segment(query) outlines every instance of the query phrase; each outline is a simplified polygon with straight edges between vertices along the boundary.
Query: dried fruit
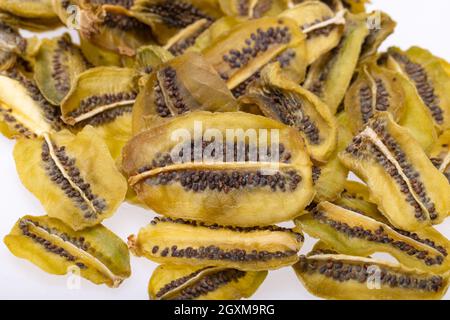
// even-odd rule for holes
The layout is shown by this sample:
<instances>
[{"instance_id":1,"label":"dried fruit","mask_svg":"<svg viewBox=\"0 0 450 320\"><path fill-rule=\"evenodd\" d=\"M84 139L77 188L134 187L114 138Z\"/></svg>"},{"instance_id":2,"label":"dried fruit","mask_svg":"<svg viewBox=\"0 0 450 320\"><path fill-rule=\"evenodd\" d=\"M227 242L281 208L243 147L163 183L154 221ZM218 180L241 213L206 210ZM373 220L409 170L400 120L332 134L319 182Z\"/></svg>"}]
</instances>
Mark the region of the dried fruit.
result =
<instances>
[{"instance_id":1,"label":"dried fruit","mask_svg":"<svg viewBox=\"0 0 450 320\"><path fill-rule=\"evenodd\" d=\"M397 121L402 117L404 109L404 94L402 86L399 82L397 74L386 69L379 67L374 63L369 63L362 66L357 78L346 93L345 102L345 109L351 120L349 123L354 133L358 132L375 114L381 111L386 111L392 114L394 120Z\"/></svg>"},{"instance_id":2,"label":"dried fruit","mask_svg":"<svg viewBox=\"0 0 450 320\"><path fill-rule=\"evenodd\" d=\"M327 5L317 1L307 1L283 12L280 16L292 18L306 36L307 54L308 54L307 63L308 65L313 63L322 55L328 52L339 44L344 29L343 25L347 22L344 16L345 12L341 11L335 14Z\"/></svg>"},{"instance_id":3,"label":"dried fruit","mask_svg":"<svg viewBox=\"0 0 450 320\"><path fill-rule=\"evenodd\" d=\"M450 269L450 264L446 248L450 248L450 244L446 239L443 245L438 245L438 239L427 239L427 243L417 241L393 229L389 225L379 222L359 213L354 209L341 207L328 202L321 202L311 213L300 217L295 220L296 224L308 234L329 244L339 252L344 254L366 256L379 252L389 253L405 266L427 272L444 273Z\"/></svg>"},{"instance_id":4,"label":"dried fruit","mask_svg":"<svg viewBox=\"0 0 450 320\"><path fill-rule=\"evenodd\" d=\"M239 16L253 18L259 18L263 16L275 16L288 8L289 4L289 0L230 0L219 0L221 8L226 15L231 16Z\"/></svg>"},{"instance_id":5,"label":"dried fruit","mask_svg":"<svg viewBox=\"0 0 450 320\"><path fill-rule=\"evenodd\" d=\"M264 115L279 121L298 130L305 142L307 148L313 159L321 162L325 162L334 150L336 146L336 124L327 106L322 102L313 94L299 85L284 76L282 71L278 64L266 66L261 73L261 79L248 89L249 93L240 99L245 103L252 103L256 104Z\"/></svg>"},{"instance_id":6,"label":"dried fruit","mask_svg":"<svg viewBox=\"0 0 450 320\"><path fill-rule=\"evenodd\" d=\"M435 143L432 147L429 153L430 160L437 169L444 174L450 183L450 129L441 134Z\"/></svg>"},{"instance_id":7,"label":"dried fruit","mask_svg":"<svg viewBox=\"0 0 450 320\"><path fill-rule=\"evenodd\" d=\"M311 173L311 164L298 131L267 118L244 113L220 113L196 112L175 119L163 125L135 136L123 149L123 170L140 199L156 212L176 218L197 219L212 223L239 225L244 226L267 225L291 219L300 214L306 205L310 203L314 195Z\"/></svg>"},{"instance_id":8,"label":"dried fruit","mask_svg":"<svg viewBox=\"0 0 450 320\"><path fill-rule=\"evenodd\" d=\"M275 59L284 51L289 48L296 48L300 46L299 50L301 50L305 37L292 20L287 18L277 18L265 17L263 18L247 21L240 24L216 40L202 52L205 58L217 71L222 78L227 81L228 88L233 89L253 76L259 71L268 63Z\"/></svg>"},{"instance_id":9,"label":"dried fruit","mask_svg":"<svg viewBox=\"0 0 450 320\"><path fill-rule=\"evenodd\" d=\"M197 266L215 266L250 271L261 271L275 269L294 264L298 259L297 254L301 247L304 239L302 234L291 230L274 226L246 228L204 224L206 223L188 221L179 219L175 220L168 218L155 218L149 225L141 229L137 236L133 235L129 237L128 245L133 254L137 256L144 256L153 261L161 263Z\"/></svg>"},{"instance_id":10,"label":"dried fruit","mask_svg":"<svg viewBox=\"0 0 450 320\"><path fill-rule=\"evenodd\" d=\"M160 45L166 44L168 40L182 30L201 20L205 20L209 23L219 18L223 15L218 0L141 0L135 0L134 4L131 10L133 15L142 22L151 26L153 33Z\"/></svg>"},{"instance_id":11,"label":"dried fruit","mask_svg":"<svg viewBox=\"0 0 450 320\"><path fill-rule=\"evenodd\" d=\"M368 33L368 31L364 16L352 16L348 14L345 32L338 46L326 54L320 57L310 68L306 79L303 86L321 98L329 107L332 113L335 114L343 99L353 76L359 57L362 45Z\"/></svg>"},{"instance_id":12,"label":"dried fruit","mask_svg":"<svg viewBox=\"0 0 450 320\"><path fill-rule=\"evenodd\" d=\"M36 56L35 69L35 73L34 77L37 85L44 96L49 102L55 105L59 105L64 97L69 91L76 77L82 72L89 68L89 64L86 60L77 46L72 43L69 34L66 33L60 37L51 40L47 39L43 40Z\"/></svg>"},{"instance_id":13,"label":"dried fruit","mask_svg":"<svg viewBox=\"0 0 450 320\"><path fill-rule=\"evenodd\" d=\"M440 223L448 214L450 209L450 186L445 178L433 165L416 141L409 135L407 130L396 124L388 113L378 113L368 124L353 140L346 150L339 155L341 161L367 183L371 194L371 200L376 204L394 226L408 231L415 230L428 225Z\"/></svg>"},{"instance_id":14,"label":"dried fruit","mask_svg":"<svg viewBox=\"0 0 450 320\"><path fill-rule=\"evenodd\" d=\"M347 178L348 170L341 162L338 157L338 153L345 149L351 141L353 137L349 128L349 121L347 115L343 112L337 115L338 130L337 131L337 144L335 149L328 160L325 164L316 162L313 166L313 174L314 188L316 191L315 200L316 202L325 201L330 201L335 200L344 189L344 184Z\"/></svg>"},{"instance_id":15,"label":"dried fruit","mask_svg":"<svg viewBox=\"0 0 450 320\"><path fill-rule=\"evenodd\" d=\"M21 180L25 187L39 199L50 217L54 217L60 219L73 229L78 230L95 225L112 215L124 199L127 189L126 182L117 169L105 144L92 127L88 126L76 135L66 130L53 134L45 134L43 138L31 140L22 139L18 141L14 150L14 156L18 173Z\"/></svg>"},{"instance_id":16,"label":"dried fruit","mask_svg":"<svg viewBox=\"0 0 450 320\"><path fill-rule=\"evenodd\" d=\"M51 132L60 130L62 126L62 121L60 121L60 113L59 109L51 105L41 94L36 84L28 75L18 68L14 68L6 71L0 72L0 86L3 90L0 90L0 119L8 129L6 135L16 137L20 136L30 138L41 136L46 132Z\"/></svg>"},{"instance_id":17,"label":"dried fruit","mask_svg":"<svg viewBox=\"0 0 450 320\"><path fill-rule=\"evenodd\" d=\"M10 13L16 16L26 18L30 18L51 19L57 17L53 10L51 0L2 0L0 3L0 10Z\"/></svg>"},{"instance_id":18,"label":"dried fruit","mask_svg":"<svg viewBox=\"0 0 450 320\"><path fill-rule=\"evenodd\" d=\"M302 255L294 268L299 279L310 293L328 299L383 299L388 300L403 299L438 299L444 296L448 288L448 275L441 276L430 273L426 273L404 267L400 265L367 258L335 254L319 254L306 257Z\"/></svg>"},{"instance_id":19,"label":"dried fruit","mask_svg":"<svg viewBox=\"0 0 450 320\"><path fill-rule=\"evenodd\" d=\"M0 71L6 70L14 66L15 62L16 64L17 57L25 52L27 44L26 40L20 35L17 29L7 24L0 20Z\"/></svg>"},{"instance_id":20,"label":"dried fruit","mask_svg":"<svg viewBox=\"0 0 450 320\"><path fill-rule=\"evenodd\" d=\"M391 58L390 63L391 67L405 75L415 86L418 94L427 107L438 129L442 131L450 128L450 99L446 96L450 89L450 78L443 67L440 60L432 56L429 51L416 47L412 47L408 51L403 52L396 48L390 48L388 52Z\"/></svg>"},{"instance_id":21,"label":"dried fruit","mask_svg":"<svg viewBox=\"0 0 450 320\"><path fill-rule=\"evenodd\" d=\"M200 19L185 28L176 34L168 40L164 47L171 53L176 56L183 54L188 49L195 44L197 38L206 30L211 26L212 22L206 19Z\"/></svg>"},{"instance_id":22,"label":"dried fruit","mask_svg":"<svg viewBox=\"0 0 450 320\"><path fill-rule=\"evenodd\" d=\"M46 272L58 275L63 275L76 268L80 271L80 275L96 284L105 284L112 288L120 285L122 281L131 275L129 253L126 244L118 237L104 226L100 225L80 231L74 231L59 220L44 216L38 217L26 216L18 220L9 235L3 239L8 248L15 256L28 260Z\"/></svg>"},{"instance_id":23,"label":"dried fruit","mask_svg":"<svg viewBox=\"0 0 450 320\"><path fill-rule=\"evenodd\" d=\"M87 40L80 38L80 48L82 52L85 57L92 65L97 66L106 66L129 67L133 67L134 63L133 57L124 56L112 51L104 49L100 47L95 45Z\"/></svg>"},{"instance_id":24,"label":"dried fruit","mask_svg":"<svg viewBox=\"0 0 450 320\"><path fill-rule=\"evenodd\" d=\"M138 97L133 112L133 132L137 133L141 131L158 125L176 116L196 110L219 111L236 111L237 105L231 93L212 67L198 53L190 52L169 61L159 66L154 70L145 84Z\"/></svg>"},{"instance_id":25,"label":"dried fruit","mask_svg":"<svg viewBox=\"0 0 450 320\"><path fill-rule=\"evenodd\" d=\"M150 45L148 46L144 46L138 49L134 66L135 69L142 75L150 74L153 71L160 65L173 59L173 55L165 49L159 46Z\"/></svg>"},{"instance_id":26,"label":"dried fruit","mask_svg":"<svg viewBox=\"0 0 450 320\"><path fill-rule=\"evenodd\" d=\"M40 32L52 30L62 26L61 21L56 16L52 18L26 18L22 17L0 10L0 21L14 27L23 29L35 32Z\"/></svg>"},{"instance_id":27,"label":"dried fruit","mask_svg":"<svg viewBox=\"0 0 450 320\"><path fill-rule=\"evenodd\" d=\"M216 267L198 267L171 265L160 265L155 269L150 280L148 288L150 299L156 300L237 300L250 297L262 283L267 275L267 271L243 271L235 269Z\"/></svg>"}]
</instances>

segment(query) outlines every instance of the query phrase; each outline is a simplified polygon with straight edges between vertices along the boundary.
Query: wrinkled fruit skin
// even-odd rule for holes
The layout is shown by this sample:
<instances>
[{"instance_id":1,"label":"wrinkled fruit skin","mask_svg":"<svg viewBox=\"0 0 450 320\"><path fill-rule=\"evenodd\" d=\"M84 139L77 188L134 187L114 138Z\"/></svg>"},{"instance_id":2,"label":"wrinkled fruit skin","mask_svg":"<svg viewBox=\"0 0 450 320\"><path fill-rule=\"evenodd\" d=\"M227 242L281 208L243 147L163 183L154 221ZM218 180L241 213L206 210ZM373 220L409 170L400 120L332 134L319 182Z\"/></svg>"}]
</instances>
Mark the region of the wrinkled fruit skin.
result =
<instances>
[{"instance_id":1,"label":"wrinkled fruit skin","mask_svg":"<svg viewBox=\"0 0 450 320\"><path fill-rule=\"evenodd\" d=\"M85 229L81 231L74 231L59 220L45 216L37 217L25 216L17 222L10 233L4 239L5 244L15 256L28 260L46 272L58 275L63 275L75 269L79 271L81 276L97 284L105 284L110 287L117 287L125 279L131 275L128 249L125 243L108 229L101 225Z\"/></svg>"}]
</instances>

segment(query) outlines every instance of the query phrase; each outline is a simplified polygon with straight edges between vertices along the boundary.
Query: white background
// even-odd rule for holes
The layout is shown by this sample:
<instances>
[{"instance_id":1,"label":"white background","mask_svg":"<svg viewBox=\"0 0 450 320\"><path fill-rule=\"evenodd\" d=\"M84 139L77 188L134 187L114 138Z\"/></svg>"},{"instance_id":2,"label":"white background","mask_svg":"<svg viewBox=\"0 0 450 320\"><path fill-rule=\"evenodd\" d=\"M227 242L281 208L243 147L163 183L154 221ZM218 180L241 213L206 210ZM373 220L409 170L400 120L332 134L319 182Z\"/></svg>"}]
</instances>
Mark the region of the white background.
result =
<instances>
[{"instance_id":1,"label":"white background","mask_svg":"<svg viewBox=\"0 0 450 320\"><path fill-rule=\"evenodd\" d=\"M68 290L66 276L57 276L46 274L27 261L15 258L7 249L3 242L0 242L0 299L147 299L147 287L148 281L156 264L143 258L131 258L133 276L116 289L111 289L105 286L96 286L83 279L79 290ZM450 22L448 14L450 10L450 0L373 0L370 9L380 9L390 14L398 23L396 31L383 45L383 49L393 45L406 49L410 46L417 45L427 48L437 55L450 60L450 44L449 40ZM39 215L44 214L42 206L21 184L16 172L12 154L14 143L0 136L0 239L7 235L17 219L26 214ZM271 272L253 297L255 299L316 299L300 285L291 267ZM113 217L103 223L125 240L131 234L135 233L152 219L153 213L125 203ZM436 228L450 238L450 218ZM314 241L308 238L302 249L302 253L308 252ZM375 255L375 257L390 258L383 255ZM445 299L450 299L450 293L446 294Z\"/></svg>"}]
</instances>

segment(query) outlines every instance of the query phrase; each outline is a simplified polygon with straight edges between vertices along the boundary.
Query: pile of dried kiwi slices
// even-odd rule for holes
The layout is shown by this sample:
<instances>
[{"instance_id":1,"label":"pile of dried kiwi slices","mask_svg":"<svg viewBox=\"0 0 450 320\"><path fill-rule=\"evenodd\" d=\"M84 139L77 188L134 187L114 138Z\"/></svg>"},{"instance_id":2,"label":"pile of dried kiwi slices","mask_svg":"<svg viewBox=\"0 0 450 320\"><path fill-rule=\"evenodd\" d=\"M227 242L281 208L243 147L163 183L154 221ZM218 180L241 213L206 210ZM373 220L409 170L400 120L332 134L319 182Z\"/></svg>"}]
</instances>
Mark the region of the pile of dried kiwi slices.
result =
<instances>
[{"instance_id":1,"label":"pile of dried kiwi slices","mask_svg":"<svg viewBox=\"0 0 450 320\"><path fill-rule=\"evenodd\" d=\"M79 268L81 276L95 283L116 287L131 275L129 252L159 263L149 281L148 292L150 299L249 299L262 283L270 270L291 266L307 290L316 296L332 299L440 299L447 292L450 270L450 241L434 228L450 214L450 64L422 48L377 50L397 25L386 13L365 11L365 0L304 1L276 0L10 0L0 2L0 133L15 141L14 157L21 182L41 203L47 215L21 217L3 241L14 255L28 260L50 274L63 275L71 268ZM113 215L124 200L160 214L125 242L100 223ZM222 144L215 137L226 135L229 129L278 132L266 140L266 149L259 149L254 140L232 137ZM77 30L81 43L74 43L68 33L51 39L23 38L19 30L46 31L63 26ZM310 253L300 254L305 234L318 240ZM398 263L377 260L370 256L376 253L389 253ZM180 142L170 138L178 129L188 134ZM196 152L211 155L215 161L197 161ZM295 227L286 229L276 224L293 220ZM350 172L358 176L363 183L347 180ZM194 135L200 122L202 135ZM375 29L368 20L380 22Z\"/></svg>"}]
</instances>

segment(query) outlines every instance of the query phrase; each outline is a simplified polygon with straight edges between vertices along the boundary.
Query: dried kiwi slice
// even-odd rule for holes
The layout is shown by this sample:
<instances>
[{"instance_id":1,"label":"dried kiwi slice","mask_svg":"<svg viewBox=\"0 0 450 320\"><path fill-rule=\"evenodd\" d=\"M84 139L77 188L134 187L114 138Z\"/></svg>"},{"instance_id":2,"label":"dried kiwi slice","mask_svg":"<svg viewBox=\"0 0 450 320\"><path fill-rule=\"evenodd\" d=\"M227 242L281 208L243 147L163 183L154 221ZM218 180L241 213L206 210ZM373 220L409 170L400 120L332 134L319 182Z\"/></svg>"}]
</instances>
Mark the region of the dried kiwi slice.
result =
<instances>
[{"instance_id":1,"label":"dried kiwi slice","mask_svg":"<svg viewBox=\"0 0 450 320\"><path fill-rule=\"evenodd\" d=\"M376 299L395 300L416 299L420 300L427 299L439 299L444 296L448 288L448 275L443 276L419 271L399 265L368 258L336 254L319 254L306 257L301 255L297 264L293 267L299 279L310 293L328 299Z\"/></svg>"},{"instance_id":2,"label":"dried kiwi slice","mask_svg":"<svg viewBox=\"0 0 450 320\"><path fill-rule=\"evenodd\" d=\"M98 224L112 215L124 199L127 189L126 181L119 172L105 144L101 138L91 126L87 126L82 131L75 135L66 130L53 134L45 134L43 138L30 140L22 139L15 145L14 156L19 177L26 188L38 198L46 210L48 215L62 220L75 231Z\"/></svg>"},{"instance_id":3,"label":"dried kiwi slice","mask_svg":"<svg viewBox=\"0 0 450 320\"><path fill-rule=\"evenodd\" d=\"M403 88L399 82L398 75L394 72L378 66L372 62L361 67L357 78L346 93L345 102L345 109L350 118L350 124L354 133L358 132L377 112L386 111L392 114L394 120L397 122L402 118L404 109L404 100L405 100Z\"/></svg>"},{"instance_id":4,"label":"dried kiwi slice","mask_svg":"<svg viewBox=\"0 0 450 320\"><path fill-rule=\"evenodd\" d=\"M183 54L188 49L195 44L197 38L212 25L212 21L205 19L200 19L185 28L170 38L164 46L169 52L176 56Z\"/></svg>"},{"instance_id":5,"label":"dried kiwi slice","mask_svg":"<svg viewBox=\"0 0 450 320\"><path fill-rule=\"evenodd\" d=\"M369 32L367 26L364 15L354 16L347 13L347 22L344 34L338 46L329 52L320 57L310 68L303 86L321 98L329 107L332 113L336 113L345 95L354 73L360 54L362 45Z\"/></svg>"},{"instance_id":6,"label":"dried kiwi slice","mask_svg":"<svg viewBox=\"0 0 450 320\"><path fill-rule=\"evenodd\" d=\"M79 48L71 42L70 35L66 33L60 37L52 39L44 39L41 44L38 52L35 58L34 77L37 85L44 96L49 102L55 105L59 105L70 89L72 84L77 76L82 72L89 68L90 64L86 61Z\"/></svg>"},{"instance_id":7,"label":"dried kiwi slice","mask_svg":"<svg viewBox=\"0 0 450 320\"><path fill-rule=\"evenodd\" d=\"M40 32L52 30L58 28L62 26L60 19L56 16L52 18L27 18L18 16L2 10L0 10L0 21L8 24L16 28L28 30L34 32Z\"/></svg>"},{"instance_id":8,"label":"dried kiwi slice","mask_svg":"<svg viewBox=\"0 0 450 320\"><path fill-rule=\"evenodd\" d=\"M320 202L311 213L300 217L295 220L296 224L306 233L327 243L341 253L351 255L366 256L379 252L383 252L388 253L395 257L400 263L410 268L421 270L425 272L444 273L450 269L450 262L446 248L450 248L450 243L446 240L440 251L433 246L415 240L400 233L386 224L379 222L359 213L355 210L338 206L328 202ZM439 240L432 238L427 240L436 244Z\"/></svg>"},{"instance_id":9,"label":"dried kiwi slice","mask_svg":"<svg viewBox=\"0 0 450 320\"><path fill-rule=\"evenodd\" d=\"M28 18L51 19L56 17L55 13L52 6L51 0L2 0L0 3L0 10L7 12L19 17Z\"/></svg>"},{"instance_id":10,"label":"dried kiwi slice","mask_svg":"<svg viewBox=\"0 0 450 320\"><path fill-rule=\"evenodd\" d=\"M390 48L388 52L391 58L391 67L405 75L414 85L418 94L427 107L437 127L441 132L450 128L450 99L447 94L450 90L450 77L442 66L441 61L426 50L418 47L413 47L405 52L403 52L397 48Z\"/></svg>"},{"instance_id":11,"label":"dried kiwi slice","mask_svg":"<svg viewBox=\"0 0 450 320\"><path fill-rule=\"evenodd\" d=\"M218 0L135 0L133 7L131 9L133 15L142 22L151 26L153 33L159 44L164 45L171 38L179 32L200 20L204 20L211 22L219 18L223 15Z\"/></svg>"},{"instance_id":12,"label":"dried kiwi slice","mask_svg":"<svg viewBox=\"0 0 450 320\"><path fill-rule=\"evenodd\" d=\"M0 18L0 71L3 71L12 68L16 62L18 56L25 53L27 45L27 41L20 35L17 29L4 22Z\"/></svg>"},{"instance_id":13,"label":"dried kiwi slice","mask_svg":"<svg viewBox=\"0 0 450 320\"><path fill-rule=\"evenodd\" d=\"M450 129L441 134L435 143L431 148L429 154L430 159L433 164L438 170L444 174L450 183Z\"/></svg>"},{"instance_id":14,"label":"dried kiwi slice","mask_svg":"<svg viewBox=\"0 0 450 320\"><path fill-rule=\"evenodd\" d=\"M29 75L18 68L14 68L6 71L0 72L0 86L2 89L0 92L0 119L4 124L5 132L7 136L31 138L41 136L46 132L52 132L60 130L63 125L60 119L60 110L52 105L43 97L36 84L29 76Z\"/></svg>"},{"instance_id":15,"label":"dried kiwi slice","mask_svg":"<svg viewBox=\"0 0 450 320\"><path fill-rule=\"evenodd\" d=\"M380 209L394 226L409 231L416 230L422 227L439 223L448 215L450 208L450 186L445 178L433 165L419 145L409 134L407 130L396 124L388 113L378 113L368 124L353 140L346 150L339 154L340 160L350 169L366 182L370 190L372 201L377 204Z\"/></svg>"},{"instance_id":16,"label":"dried kiwi slice","mask_svg":"<svg viewBox=\"0 0 450 320\"><path fill-rule=\"evenodd\" d=\"M179 219L173 220L169 218L155 218L149 225L141 229L138 235L131 235L128 239L128 245L133 254L137 256L143 256L153 261L161 263L196 266L215 266L250 271L261 271L275 269L294 264L298 259L297 254L301 247L304 240L303 235L292 230L274 226L245 228L216 225L209 225L205 223L188 221Z\"/></svg>"},{"instance_id":17,"label":"dried kiwi slice","mask_svg":"<svg viewBox=\"0 0 450 320\"><path fill-rule=\"evenodd\" d=\"M137 98L133 113L133 131L135 134L146 129L156 126L169 119L196 110L219 111L236 111L238 105L224 82L220 78L217 73L200 54L193 52L189 52L160 65L152 72Z\"/></svg>"},{"instance_id":18,"label":"dried kiwi slice","mask_svg":"<svg viewBox=\"0 0 450 320\"><path fill-rule=\"evenodd\" d=\"M335 121L327 106L322 102L313 94L296 83L286 78L278 64L272 64L263 69L260 81L257 82L248 89L249 93L240 99L245 103L252 103L256 104L264 115L277 120L287 125L297 129L300 133L312 158L318 161L325 162L329 157L336 147L337 131Z\"/></svg>"},{"instance_id":19,"label":"dried kiwi slice","mask_svg":"<svg viewBox=\"0 0 450 320\"><path fill-rule=\"evenodd\" d=\"M144 46L138 49L137 52L134 67L138 72L138 73L142 75L149 74L155 70L158 66L173 59L173 55L165 49L159 46L151 45L147 45L149 46Z\"/></svg>"},{"instance_id":20,"label":"dried kiwi slice","mask_svg":"<svg viewBox=\"0 0 450 320\"><path fill-rule=\"evenodd\" d=\"M311 64L317 60L318 58L338 45L342 35L346 21L344 16L345 12L343 11L335 13L325 4L318 1L307 1L287 10L280 14L281 17L291 18L300 28L307 37L306 43L308 56L307 60L307 64Z\"/></svg>"},{"instance_id":21,"label":"dried kiwi slice","mask_svg":"<svg viewBox=\"0 0 450 320\"><path fill-rule=\"evenodd\" d=\"M222 10L226 15L231 16L237 16L253 18L259 18L263 16L276 16L289 7L289 0L219 0L220 6Z\"/></svg>"},{"instance_id":22,"label":"dried kiwi slice","mask_svg":"<svg viewBox=\"0 0 450 320\"><path fill-rule=\"evenodd\" d=\"M176 218L197 219L211 223L228 224L245 226L266 225L288 220L302 213L305 206L309 204L314 196L314 191L312 187L311 164L298 131L268 118L239 112L214 113L204 112L195 112L179 117L165 124L143 132L134 137L123 149L123 170L140 199L156 212Z\"/></svg>"},{"instance_id":23,"label":"dried kiwi slice","mask_svg":"<svg viewBox=\"0 0 450 320\"><path fill-rule=\"evenodd\" d=\"M81 276L97 284L105 284L110 287L118 287L124 279L128 278L131 274L129 254L126 244L117 236L105 227L100 225L79 231L74 231L59 220L45 216L38 217L23 216L15 225L9 234L4 238L4 242L8 248L15 256L28 260L49 274L63 275L69 272L71 268L78 268Z\"/></svg>"},{"instance_id":24,"label":"dried kiwi slice","mask_svg":"<svg viewBox=\"0 0 450 320\"><path fill-rule=\"evenodd\" d=\"M92 43L88 40L80 38L80 48L82 52L85 57L92 65L97 66L105 66L128 67L132 67L135 63L134 57L130 57L119 54L113 51L107 50L96 45Z\"/></svg>"},{"instance_id":25,"label":"dried kiwi slice","mask_svg":"<svg viewBox=\"0 0 450 320\"><path fill-rule=\"evenodd\" d=\"M235 269L216 267L199 267L172 265L159 265L153 273L149 282L148 290L150 299L155 300L237 300L251 297L267 276L267 271L243 271Z\"/></svg>"}]
</instances>

